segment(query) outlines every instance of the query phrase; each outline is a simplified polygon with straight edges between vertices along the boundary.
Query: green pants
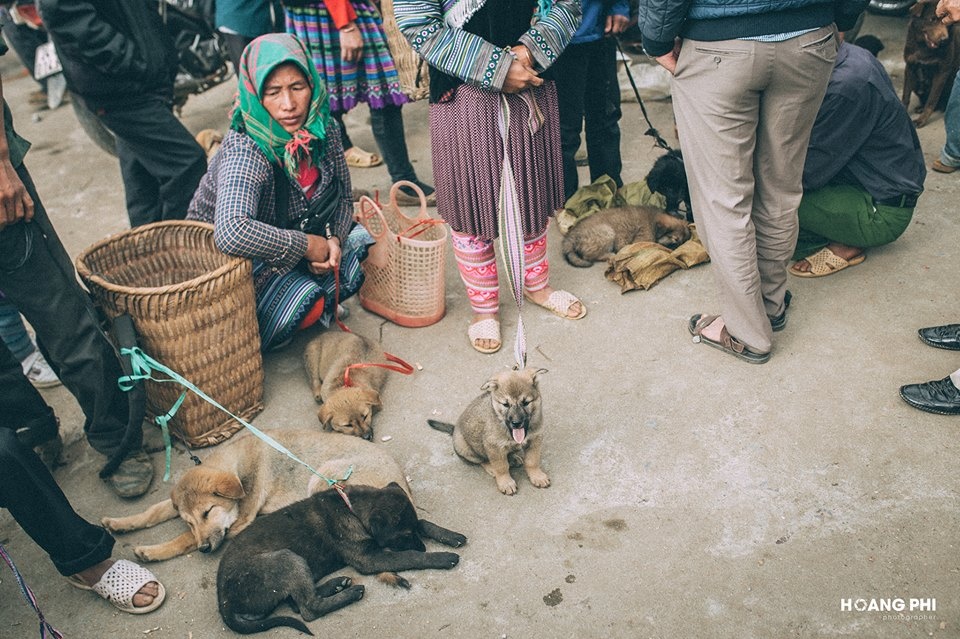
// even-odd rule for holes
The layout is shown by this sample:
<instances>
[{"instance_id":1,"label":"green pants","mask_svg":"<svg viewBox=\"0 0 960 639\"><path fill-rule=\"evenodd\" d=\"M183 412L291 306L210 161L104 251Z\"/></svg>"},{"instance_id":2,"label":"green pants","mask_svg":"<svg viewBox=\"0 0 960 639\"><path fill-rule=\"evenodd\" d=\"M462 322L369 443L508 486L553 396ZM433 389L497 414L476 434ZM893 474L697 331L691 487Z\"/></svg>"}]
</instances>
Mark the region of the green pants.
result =
<instances>
[{"instance_id":1,"label":"green pants","mask_svg":"<svg viewBox=\"0 0 960 639\"><path fill-rule=\"evenodd\" d=\"M903 233L912 218L913 208L876 205L870 195L861 188L850 185L831 185L817 190L804 192L799 208L799 235L793 259L798 260L813 254L832 242L860 248L875 247L893 242Z\"/></svg>"}]
</instances>

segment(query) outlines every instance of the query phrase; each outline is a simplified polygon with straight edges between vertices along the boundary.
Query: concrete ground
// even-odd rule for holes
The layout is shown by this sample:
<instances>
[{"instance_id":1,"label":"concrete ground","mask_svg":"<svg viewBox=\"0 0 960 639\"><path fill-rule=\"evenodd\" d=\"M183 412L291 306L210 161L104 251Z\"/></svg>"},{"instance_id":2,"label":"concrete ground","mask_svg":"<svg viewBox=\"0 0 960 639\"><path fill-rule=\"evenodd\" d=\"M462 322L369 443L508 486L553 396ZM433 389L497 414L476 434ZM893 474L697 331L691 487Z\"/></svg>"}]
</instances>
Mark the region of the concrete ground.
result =
<instances>
[{"instance_id":1,"label":"concrete ground","mask_svg":"<svg viewBox=\"0 0 960 639\"><path fill-rule=\"evenodd\" d=\"M560 258L557 230L550 231L553 283L580 294L590 312L581 322L565 321L535 307L524 307L530 364L550 370L541 379L547 429L544 462L553 486L540 491L518 474L519 494L505 498L483 471L456 458L448 437L426 426L428 416L453 421L492 373L512 364L509 347L489 357L470 349L465 335L470 312L452 262L446 262L447 316L422 330L402 328L366 312L352 299L349 326L423 369L389 380L376 426L376 445L386 447L407 471L421 515L469 537L455 570L411 572L412 591L393 590L369 577L363 601L309 624L317 635L330 637L603 638L960 637L958 419L914 411L898 398L899 385L943 377L960 366L958 355L924 346L915 335L919 327L958 321L958 176L930 173L910 229L893 245L873 250L864 264L827 279L789 281L794 297L788 329L776 335L774 357L756 367L691 342L685 326L690 314L718 309L709 265L674 273L651 290L621 295L599 267L574 270ZM0 514L0 542L10 551L50 621L71 639L232 637L217 614L215 580L218 556L196 554L149 566L167 587L168 599L160 610L143 618L122 613L63 581L43 554L6 514ZM4 60L4 90L21 133L35 144L26 161L62 239L71 254L127 226L117 161L97 149L77 126L69 107L32 116L25 97L35 87L10 61ZM122 502L95 476L103 460L81 438L82 417L66 389L42 392L61 417L69 448L56 477L78 511L89 520L137 512L166 497L173 483L162 483L163 454L152 455L159 477L143 499ZM254 422L259 428L315 426L315 406L299 359L306 335L281 352L266 355L265 410ZM657 155L635 103L624 103L624 180L641 180ZM37 622L6 568L0 567L0 638L37 637ZM182 119L189 129L224 128L233 89L223 86L188 101ZM404 108L410 150L423 180L432 179L425 103ZM904 19L868 17L862 33L878 33L887 44L882 59L899 87ZM132 546L169 539L184 528L175 520L154 529L117 537L116 556L133 559ZM940 114L919 132L929 166L944 140ZM648 103L655 125L674 143L669 101ZM386 187L389 177L384 167L353 172L357 187ZM362 117L352 117L351 133L360 147L376 148ZM508 345L516 325L517 310L505 304L502 315ZM862 609L903 599L904 614ZM175 478L192 464L180 449L172 461ZM909 610L911 599L935 599L935 610ZM301 636L293 629L277 629L274 637ZM156 427L146 426L150 442L158 442Z\"/></svg>"}]
</instances>

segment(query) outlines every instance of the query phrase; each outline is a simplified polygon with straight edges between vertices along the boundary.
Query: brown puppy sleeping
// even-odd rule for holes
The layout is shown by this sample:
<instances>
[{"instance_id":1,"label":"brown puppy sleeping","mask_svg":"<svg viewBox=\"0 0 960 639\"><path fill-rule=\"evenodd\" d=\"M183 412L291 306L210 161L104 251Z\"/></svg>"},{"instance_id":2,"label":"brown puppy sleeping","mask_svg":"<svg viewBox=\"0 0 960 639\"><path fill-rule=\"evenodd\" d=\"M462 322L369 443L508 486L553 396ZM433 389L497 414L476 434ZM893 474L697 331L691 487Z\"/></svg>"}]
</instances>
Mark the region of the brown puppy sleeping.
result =
<instances>
[{"instance_id":1,"label":"brown puppy sleeping","mask_svg":"<svg viewBox=\"0 0 960 639\"><path fill-rule=\"evenodd\" d=\"M220 546L226 537L233 537L246 527L261 513L271 512L330 486L302 466L250 433L243 433L222 444L199 465L186 471L172 490L171 497L136 515L103 519L102 524L112 532L123 533L150 527L180 516L191 529L166 543L134 547L134 554L143 561L161 561L193 551L212 552ZM373 443L349 436L310 429L263 431L329 479L341 480L352 465L353 470L346 484L384 487L395 481L409 494L409 488L402 471L392 457Z\"/></svg>"},{"instance_id":2,"label":"brown puppy sleeping","mask_svg":"<svg viewBox=\"0 0 960 639\"><path fill-rule=\"evenodd\" d=\"M344 385L344 373L348 366L360 363L387 363L382 350L372 341L350 332L331 330L319 334L309 342L304 352L304 362L315 400L322 405L318 412L318 417L324 429L365 438L372 439L372 417L374 412L382 407L380 392L386 379L387 370L380 367L363 367L350 369L351 386Z\"/></svg>"}]
</instances>

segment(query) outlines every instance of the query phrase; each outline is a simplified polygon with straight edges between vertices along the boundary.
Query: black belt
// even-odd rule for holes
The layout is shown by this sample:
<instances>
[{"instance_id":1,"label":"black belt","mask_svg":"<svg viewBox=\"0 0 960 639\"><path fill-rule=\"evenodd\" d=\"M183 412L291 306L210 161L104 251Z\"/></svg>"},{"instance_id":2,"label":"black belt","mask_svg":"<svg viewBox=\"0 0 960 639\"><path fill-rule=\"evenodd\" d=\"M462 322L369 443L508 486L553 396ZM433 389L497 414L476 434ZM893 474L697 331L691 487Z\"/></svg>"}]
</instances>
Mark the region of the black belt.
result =
<instances>
[{"instance_id":1,"label":"black belt","mask_svg":"<svg viewBox=\"0 0 960 639\"><path fill-rule=\"evenodd\" d=\"M886 206L904 208L915 208L919 195L920 194L906 194L898 196L884 199L874 199L875 204Z\"/></svg>"}]
</instances>

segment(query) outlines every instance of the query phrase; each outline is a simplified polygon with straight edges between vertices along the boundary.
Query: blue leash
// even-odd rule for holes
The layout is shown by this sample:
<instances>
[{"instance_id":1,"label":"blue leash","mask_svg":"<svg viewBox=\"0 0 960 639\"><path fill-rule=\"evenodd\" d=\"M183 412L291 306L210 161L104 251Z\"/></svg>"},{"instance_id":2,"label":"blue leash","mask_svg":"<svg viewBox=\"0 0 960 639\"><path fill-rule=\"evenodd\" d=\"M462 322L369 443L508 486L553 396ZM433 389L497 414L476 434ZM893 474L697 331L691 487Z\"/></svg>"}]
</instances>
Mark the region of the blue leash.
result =
<instances>
[{"instance_id":1,"label":"blue leash","mask_svg":"<svg viewBox=\"0 0 960 639\"><path fill-rule=\"evenodd\" d=\"M0 556L10 568L14 574L15 579L24 597L36 613L39 621L39 629L41 639L45 639L48 631L53 639L63 639L63 635L48 622L46 620L42 612L34 594L25 581L11 558L2 545L0 545Z\"/></svg>"},{"instance_id":2,"label":"blue leash","mask_svg":"<svg viewBox=\"0 0 960 639\"><path fill-rule=\"evenodd\" d=\"M120 349L120 354L130 356L133 374L118 378L118 385L122 391L130 391L138 381L149 380L160 383L177 383L185 388L178 399L167 413L154 419L161 428L166 451L166 466L163 480L168 482L170 475L172 445L169 430L169 423L181 406L188 391L192 392L236 420L261 440L302 466L337 490L350 508L350 503L342 487L342 483L349 479L353 471L352 464L347 470L343 478L339 480L330 479L300 459L284 446L240 417L234 414L207 395L188 380L143 352L139 347ZM168 377L159 379L151 375L152 370L161 373Z\"/></svg>"}]
</instances>

